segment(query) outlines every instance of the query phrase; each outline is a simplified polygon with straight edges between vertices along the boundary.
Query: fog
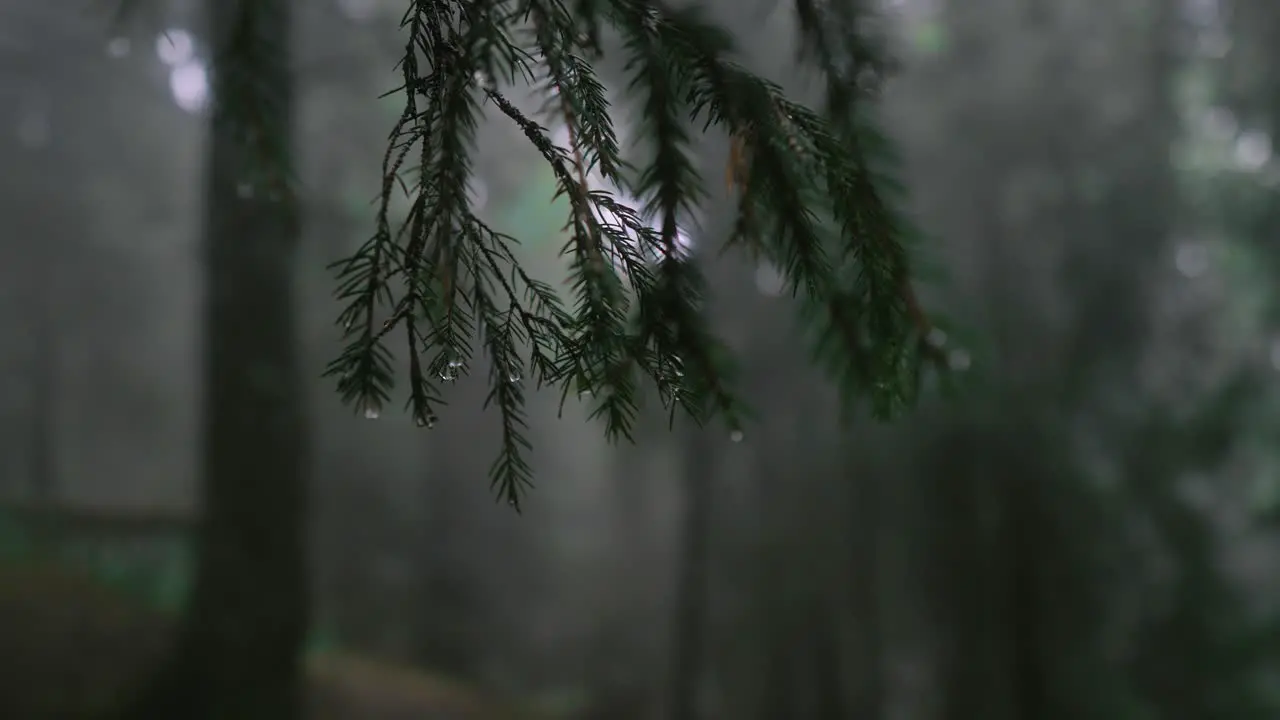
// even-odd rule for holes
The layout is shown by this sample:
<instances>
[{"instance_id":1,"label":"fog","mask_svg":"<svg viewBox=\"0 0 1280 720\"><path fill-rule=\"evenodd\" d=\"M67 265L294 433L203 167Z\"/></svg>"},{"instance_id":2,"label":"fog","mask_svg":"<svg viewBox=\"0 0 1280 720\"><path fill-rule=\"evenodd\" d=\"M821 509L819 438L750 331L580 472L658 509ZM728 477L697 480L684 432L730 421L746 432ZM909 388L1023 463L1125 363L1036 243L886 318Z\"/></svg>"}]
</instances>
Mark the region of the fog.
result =
<instances>
[{"instance_id":1,"label":"fog","mask_svg":"<svg viewBox=\"0 0 1280 720\"><path fill-rule=\"evenodd\" d=\"M742 397L754 412L744 430L694 425L647 400L632 443L609 444L591 414L593 399L526 387L535 484L515 513L488 483L500 441L482 360L451 383L437 424L419 428L397 397L374 414L342 405L324 369L342 348L332 268L372 235L387 135L403 107L395 94L404 3L387 0L295 2L296 153L302 230L296 265L298 341L305 396L313 614L308 652L339 720L447 717L684 720L811 718L862 720L1228 719L1280 717L1277 552L1280 452L1280 301L1274 280L1280 268L1280 171L1271 143L1280 126L1280 6L1234 0L900 0L884 3L882 31L899 62L880 92L879 121L902 155L905 209L924 232L912 253L950 381L927 374L918 406L889 424L844 412L833 384L814 363L777 269L719 247L733 218L727 140L711 132L696 150L711 193L681 239L710 276L712 323L740 358ZM145 665L190 596L202 467L205 175L213 58L197 0L150 0L123 20L78 4L0 0L0 546L0 646L0 716L53 719L51 697L115 697L126 669ZM517 254L534 274L561 287L567 208L546 165L510 119L490 111L477 133L472 205L489 224L522 240ZM811 102L819 86L798 69L790 4L708 0L712 15L735 31L748 66ZM620 61L603 63L624 147L633 146L639 114ZM505 90L564 143L537 87Z\"/></svg>"}]
</instances>

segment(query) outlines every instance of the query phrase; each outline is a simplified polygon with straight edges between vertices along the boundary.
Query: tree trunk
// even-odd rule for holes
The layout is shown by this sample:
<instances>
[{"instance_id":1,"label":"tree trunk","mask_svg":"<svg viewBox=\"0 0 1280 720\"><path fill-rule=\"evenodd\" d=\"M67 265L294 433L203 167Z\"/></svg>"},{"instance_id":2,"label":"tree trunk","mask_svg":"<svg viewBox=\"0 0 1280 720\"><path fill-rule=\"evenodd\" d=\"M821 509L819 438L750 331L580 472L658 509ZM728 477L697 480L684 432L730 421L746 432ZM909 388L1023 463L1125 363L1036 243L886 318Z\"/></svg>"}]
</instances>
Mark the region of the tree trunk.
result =
<instances>
[{"instance_id":1,"label":"tree trunk","mask_svg":"<svg viewBox=\"0 0 1280 720\"><path fill-rule=\"evenodd\" d=\"M1005 548L1009 554L1010 591L1009 606L1010 611L1009 630L1013 635L1009 666L1013 688L1014 716L1020 720L1048 720L1054 712L1050 706L1045 682L1044 653L1049 649L1043 637L1045 599L1041 590L1040 564L1049 556L1041 547L1039 532L1048 518L1043 517L1038 483L1042 480L1033 473L1011 472L1003 482L1005 489L1005 517L1006 533Z\"/></svg>"},{"instance_id":2,"label":"tree trunk","mask_svg":"<svg viewBox=\"0 0 1280 720\"><path fill-rule=\"evenodd\" d=\"M60 319L54 307L59 298L56 272L53 268L54 260L50 257L42 257L37 277L41 277L41 286L36 297L30 299L36 310L32 331L33 344L30 370L32 403L30 438L30 494L32 503L44 507L52 507L59 491L57 479L58 376ZM38 252L52 255L54 249L42 248Z\"/></svg>"},{"instance_id":3,"label":"tree trunk","mask_svg":"<svg viewBox=\"0 0 1280 720\"><path fill-rule=\"evenodd\" d=\"M57 272L53 269L55 248L41 248L35 251L41 255L36 275L41 285L30 301L36 310L31 335L33 340L29 379L31 396L29 462L29 503L38 510L48 512L47 521L35 524L33 536L41 550L57 554L62 548L62 520L53 513L59 499L58 464L58 394L59 333L64 332L56 310L58 299Z\"/></svg>"},{"instance_id":4,"label":"tree trunk","mask_svg":"<svg viewBox=\"0 0 1280 720\"><path fill-rule=\"evenodd\" d=\"M457 463L460 437L452 441L442 433L430 438L428 457L423 465L431 475L425 489L427 506L417 542L414 601L430 612L419 612L412 622L413 656L416 664L460 678L475 680L483 671L482 643L477 643L475 629L484 621L485 605L476 592L476 578L465 571L467 564L458 549L468 547L469 538L463 527L470 510L459 491L457 479L466 477L465 463Z\"/></svg>"},{"instance_id":5,"label":"tree trunk","mask_svg":"<svg viewBox=\"0 0 1280 720\"><path fill-rule=\"evenodd\" d=\"M832 604L820 597L814 603L811 616L807 623L809 651L814 689L814 716L828 720L878 720L879 715L846 702L843 649L841 645L840 619ZM860 710L863 714L855 714L855 710Z\"/></svg>"},{"instance_id":6,"label":"tree trunk","mask_svg":"<svg viewBox=\"0 0 1280 720\"><path fill-rule=\"evenodd\" d=\"M849 575L850 585L849 609L855 632L849 664L853 669L849 716L857 720L876 720L884 715L886 687L885 668L885 615L881 607L882 578L881 567L881 518L886 509L881 501L880 486L881 475L853 457L849 460L853 475L846 480L851 486L850 526L849 531L851 551Z\"/></svg>"},{"instance_id":7,"label":"tree trunk","mask_svg":"<svg viewBox=\"0 0 1280 720\"><path fill-rule=\"evenodd\" d=\"M718 450L711 441L713 428L690 430L684 466L685 508L681 529L679 567L675 592L675 616L670 673L668 720L694 720L698 715L698 698L705 645L707 614L707 589L712 511L712 484Z\"/></svg>"},{"instance_id":8,"label":"tree trunk","mask_svg":"<svg viewBox=\"0 0 1280 720\"><path fill-rule=\"evenodd\" d=\"M292 273L298 237L295 200L287 187L293 101L288 62L289 0L217 1L208 3L212 39L218 55L213 76L215 100L207 164L204 257L207 280L204 325L202 525L197 537L196 580L172 656L126 716L143 720L294 720L301 717L302 651L308 626L307 517L304 389L298 366Z\"/></svg>"}]
</instances>

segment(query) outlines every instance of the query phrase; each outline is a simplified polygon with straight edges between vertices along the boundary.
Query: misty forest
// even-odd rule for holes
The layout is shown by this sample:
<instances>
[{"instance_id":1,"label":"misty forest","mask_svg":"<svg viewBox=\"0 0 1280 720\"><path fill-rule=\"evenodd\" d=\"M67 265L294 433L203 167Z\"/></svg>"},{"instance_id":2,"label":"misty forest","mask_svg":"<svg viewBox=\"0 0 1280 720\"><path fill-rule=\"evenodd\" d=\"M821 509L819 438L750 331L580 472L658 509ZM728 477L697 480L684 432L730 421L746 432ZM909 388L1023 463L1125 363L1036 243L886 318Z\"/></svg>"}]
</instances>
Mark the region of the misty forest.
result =
<instances>
[{"instance_id":1,"label":"misty forest","mask_svg":"<svg viewBox=\"0 0 1280 720\"><path fill-rule=\"evenodd\" d=\"M1280 177L1280 3L1254 0L142 0L73 3L0 0L0 719L45 720L1270 720L1280 717ZM550 80L469 67L467 52L503 52L490 36L459 50L492 13L504 13ZM581 215L608 205L638 244L591 264L584 239L621 230ZM831 290L840 272L812 260L843 234L857 251L848 295ZM494 299L521 282L549 321ZM772 118L748 110L773 89L800 104ZM832 195L827 215L805 214L808 184ZM395 165L409 126L426 149ZM831 330L842 311L861 318L845 337ZM622 308L633 300L640 326L633 344ZM808 246L797 227L836 228ZM734 66L701 51L720 42ZM613 133L593 121L606 101ZM757 241L732 241L753 221ZM395 288L378 267L402 268Z\"/></svg>"}]
</instances>

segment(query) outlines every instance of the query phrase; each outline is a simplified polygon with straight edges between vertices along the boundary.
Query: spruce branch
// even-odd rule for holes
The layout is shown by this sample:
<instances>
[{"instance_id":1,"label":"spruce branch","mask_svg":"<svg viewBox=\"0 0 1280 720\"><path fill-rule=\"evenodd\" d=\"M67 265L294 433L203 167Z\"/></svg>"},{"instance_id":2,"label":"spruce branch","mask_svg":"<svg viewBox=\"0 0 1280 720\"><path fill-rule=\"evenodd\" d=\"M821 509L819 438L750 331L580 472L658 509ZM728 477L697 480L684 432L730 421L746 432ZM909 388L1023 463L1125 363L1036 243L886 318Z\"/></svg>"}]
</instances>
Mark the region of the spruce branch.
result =
<instances>
[{"instance_id":1,"label":"spruce branch","mask_svg":"<svg viewBox=\"0 0 1280 720\"><path fill-rule=\"evenodd\" d=\"M718 415L736 430L743 419L732 356L706 316L706 279L696 259L679 242L680 228L697 215L706 193L691 147L715 125L731 138L726 180L738 196L737 220L725 246L743 246L781 270L812 335L814 355L850 400L866 395L883 416L910 402L921 362L937 357L925 340L931 327L911 285L907 243L914 231L898 210L891 146L873 122L868 77L879 77L888 65L865 29L866 12L857 0L794 0L806 49L803 61L826 79L826 101L820 111L804 107L736 62L734 40L696 7L677 8L649 0L412 0L402 22L407 45L400 67L405 108L389 139L374 237L336 267L346 347L329 368L344 399L376 414L393 392L393 359L383 340L394 328L404 327L410 379L409 409L421 426L434 425L444 386L467 370L476 343L490 362L486 406L495 406L502 421L501 445L490 475L498 494L514 506L531 482L523 377L560 390L562 406L572 392L589 399L608 439L630 438L644 384L653 385L665 406L701 422ZM483 102L513 123L552 170L559 196L567 200L565 293L527 275L511 250L517 239L494 231L473 215L468 193L474 132ZM593 71L605 25L619 35L629 92L641 100L639 130L648 158L635 168L624 161L604 87ZM548 100L543 110L567 129L567 148L555 144L545 127L519 110L499 87L497 79L542 87ZM594 176L631 193L640 205L634 208L589 183ZM395 228L388 209L396 191L412 198L407 216ZM417 167L405 167L416 148Z\"/></svg>"}]
</instances>

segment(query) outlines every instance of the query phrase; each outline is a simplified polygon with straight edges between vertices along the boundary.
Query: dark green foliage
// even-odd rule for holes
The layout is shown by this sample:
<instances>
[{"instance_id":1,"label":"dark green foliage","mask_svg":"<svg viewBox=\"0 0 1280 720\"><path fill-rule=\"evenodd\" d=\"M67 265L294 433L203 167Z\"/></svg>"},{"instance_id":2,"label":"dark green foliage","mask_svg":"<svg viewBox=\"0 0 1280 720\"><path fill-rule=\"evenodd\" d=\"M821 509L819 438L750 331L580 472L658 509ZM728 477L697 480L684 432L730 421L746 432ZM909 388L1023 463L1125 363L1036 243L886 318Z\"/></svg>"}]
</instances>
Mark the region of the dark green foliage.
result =
<instances>
[{"instance_id":1,"label":"dark green foliage","mask_svg":"<svg viewBox=\"0 0 1280 720\"><path fill-rule=\"evenodd\" d=\"M503 442L491 481L513 507L530 479L522 378L591 398L609 439L630 438L643 385L652 382L666 406L702 422L717 414L735 429L743 422L731 354L704 316L706 285L700 266L676 244L679 226L690 223L706 189L690 150L713 125L732 138L732 181L740 196L737 220L729 242L780 268L801 305L817 359L838 382L843 397L868 396L878 415L887 417L912 400L928 326L909 286L906 223L893 207L895 186L884 170L892 155L873 122L866 91L885 70L879 51L865 37L865 13L857 0L829 3L796 0L808 63L825 78L827 101L823 113L801 106L736 62L733 39L695 7L677 8L646 0L413 0L403 20L406 43L402 69L405 110L390 134L376 232L354 255L336 265L347 346L329 368L343 398L375 418L391 397L398 355L388 346L393 333L405 339L410 409L419 426L433 426L446 384L469 371L475 338L491 362L489 399L502 416ZM523 271L512 250L517 239L492 230L473 213L468 197L475 126L485 105L514 122L552 169L571 208L563 254L570 262L567 297ZM594 71L606 27L619 36L631 93L642 101L641 138L649 149L647 164L633 168L622 157L604 88ZM500 88L518 81L547 87L550 109L569 129L569 147L556 146L543 126L517 109ZM589 170L642 199L634 209L586 183ZM393 194L402 190L412 199L408 218L398 228L389 218Z\"/></svg>"}]
</instances>

